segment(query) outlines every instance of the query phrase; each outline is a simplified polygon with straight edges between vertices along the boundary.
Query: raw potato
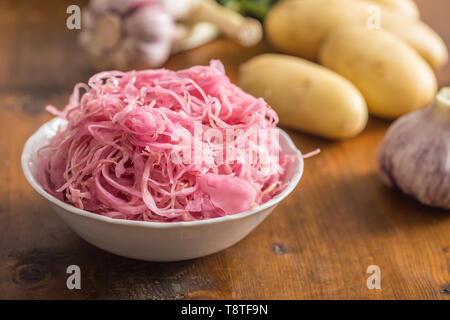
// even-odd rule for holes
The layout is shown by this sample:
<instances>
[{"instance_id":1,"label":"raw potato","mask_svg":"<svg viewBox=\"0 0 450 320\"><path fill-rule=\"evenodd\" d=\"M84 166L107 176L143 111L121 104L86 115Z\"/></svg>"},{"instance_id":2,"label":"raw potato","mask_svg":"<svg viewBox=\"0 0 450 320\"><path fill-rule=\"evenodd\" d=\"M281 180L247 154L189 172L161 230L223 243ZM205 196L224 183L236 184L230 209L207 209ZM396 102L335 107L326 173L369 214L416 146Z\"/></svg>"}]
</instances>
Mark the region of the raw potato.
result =
<instances>
[{"instance_id":1,"label":"raw potato","mask_svg":"<svg viewBox=\"0 0 450 320\"><path fill-rule=\"evenodd\" d=\"M369 30L363 27L352 27L341 29L330 34L325 41L321 49L319 60L322 65L340 74L352 82L362 93L366 101L371 114L387 118L395 118L416 109L424 107L432 101L437 89L436 79L432 70L429 66L412 48L399 38L387 32L380 30Z\"/></svg>"},{"instance_id":2,"label":"raw potato","mask_svg":"<svg viewBox=\"0 0 450 320\"><path fill-rule=\"evenodd\" d=\"M366 26L370 16L367 11L368 7L375 3L358 0L291 0L278 2L269 13L265 21L267 35L271 43L279 50L311 60L317 60L319 49L328 34L343 26ZM387 31L394 33L410 44L435 70L447 62L448 52L442 39L430 28L419 20L415 20L389 10L382 10L381 17L381 27Z\"/></svg>"},{"instance_id":3,"label":"raw potato","mask_svg":"<svg viewBox=\"0 0 450 320\"><path fill-rule=\"evenodd\" d=\"M372 1L388 9L396 11L406 16L414 19L418 19L420 17L420 13L417 6L413 0L374 0Z\"/></svg>"},{"instance_id":4,"label":"raw potato","mask_svg":"<svg viewBox=\"0 0 450 320\"><path fill-rule=\"evenodd\" d=\"M289 127L303 130L323 137L340 139L352 137L360 133L365 127L368 115L366 104L360 92L346 79L325 68L300 58L285 55L273 54L265 54L253 58L241 66L239 80L240 86L249 93L257 97L263 97L274 110L278 113L281 124Z\"/></svg>"}]
</instances>

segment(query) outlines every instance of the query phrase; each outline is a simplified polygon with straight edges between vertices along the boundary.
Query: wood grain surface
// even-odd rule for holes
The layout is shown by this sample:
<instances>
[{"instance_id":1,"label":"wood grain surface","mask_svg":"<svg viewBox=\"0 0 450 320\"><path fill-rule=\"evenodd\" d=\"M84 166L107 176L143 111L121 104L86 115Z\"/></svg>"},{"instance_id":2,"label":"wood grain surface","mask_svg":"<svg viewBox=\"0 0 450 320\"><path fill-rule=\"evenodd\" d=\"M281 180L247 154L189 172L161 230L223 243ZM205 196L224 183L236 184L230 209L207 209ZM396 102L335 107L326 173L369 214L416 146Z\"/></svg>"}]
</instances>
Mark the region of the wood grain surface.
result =
<instances>
[{"instance_id":1,"label":"wood grain surface","mask_svg":"<svg viewBox=\"0 0 450 320\"><path fill-rule=\"evenodd\" d=\"M321 147L323 153L306 161L304 176L299 186L262 224L240 243L222 252L200 259L174 263L149 263L118 257L91 246L73 233L51 210L48 203L32 190L22 174L19 158L25 141L42 123L51 118L43 109L48 104L64 106L75 83L87 80L94 71L89 66L77 43L77 31L69 31L65 25L67 6L80 1L42 0L23 1L1 0L0 6L0 298L7 299L246 299L450 299L450 212L425 207L398 192L385 187L377 176L375 159L377 148L390 122L371 118L368 127L359 137L341 142L328 141L297 132L289 131L297 146L305 152ZM220 39L198 49L172 57L166 66L177 69L197 64L205 64L213 57L223 61L231 78L235 82L239 64L256 54L270 50L268 45L262 44L255 48L244 49L226 40ZM450 2L446 0L420 0L419 4L423 19L439 32L450 48ZM66 267L72 264L80 265L82 275L82 289L71 291L66 288ZM368 265L378 265L381 269L381 290L369 290L366 286ZM440 85L450 85L450 65L438 73Z\"/></svg>"}]
</instances>

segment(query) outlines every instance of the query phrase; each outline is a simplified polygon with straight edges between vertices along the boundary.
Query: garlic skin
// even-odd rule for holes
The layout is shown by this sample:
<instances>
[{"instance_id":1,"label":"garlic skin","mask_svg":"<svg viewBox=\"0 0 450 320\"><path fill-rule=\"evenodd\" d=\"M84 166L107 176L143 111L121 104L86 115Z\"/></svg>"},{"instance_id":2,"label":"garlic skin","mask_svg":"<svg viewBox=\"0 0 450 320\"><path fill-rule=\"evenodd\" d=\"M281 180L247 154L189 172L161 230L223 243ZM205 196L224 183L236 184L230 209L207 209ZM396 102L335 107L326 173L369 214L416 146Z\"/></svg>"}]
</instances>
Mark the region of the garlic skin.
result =
<instances>
[{"instance_id":1,"label":"garlic skin","mask_svg":"<svg viewBox=\"0 0 450 320\"><path fill-rule=\"evenodd\" d=\"M191 49L207 43L215 38L221 33L243 46L253 46L261 40L263 31L261 23L255 19L243 17L238 13L221 5L213 0L91 0L88 6L83 9L83 26L80 34L79 41L87 53L93 65L98 69L116 69L120 70L161 67L168 59L170 54Z\"/></svg>"},{"instance_id":2,"label":"garlic skin","mask_svg":"<svg viewBox=\"0 0 450 320\"><path fill-rule=\"evenodd\" d=\"M412 196L422 203L426 205L450 210L450 87L441 89L433 104L428 108L412 112L400 118L393 123L387 132L378 150L378 163L381 179L388 185L399 189L406 194Z\"/></svg>"},{"instance_id":3,"label":"garlic skin","mask_svg":"<svg viewBox=\"0 0 450 320\"><path fill-rule=\"evenodd\" d=\"M189 12L202 0L160 0L164 5L164 6L170 13L173 17L178 20L183 18L189 14Z\"/></svg>"}]
</instances>

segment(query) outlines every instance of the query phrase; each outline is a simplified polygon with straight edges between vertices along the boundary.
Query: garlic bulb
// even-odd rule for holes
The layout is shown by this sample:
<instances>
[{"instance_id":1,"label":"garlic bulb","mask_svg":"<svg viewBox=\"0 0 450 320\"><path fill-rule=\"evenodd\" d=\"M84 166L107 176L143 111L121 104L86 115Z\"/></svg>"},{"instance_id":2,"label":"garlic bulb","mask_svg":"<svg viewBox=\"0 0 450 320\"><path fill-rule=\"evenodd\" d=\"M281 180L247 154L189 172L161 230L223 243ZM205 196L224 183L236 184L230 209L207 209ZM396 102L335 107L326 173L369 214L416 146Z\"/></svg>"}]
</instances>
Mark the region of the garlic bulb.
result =
<instances>
[{"instance_id":1,"label":"garlic bulb","mask_svg":"<svg viewBox=\"0 0 450 320\"><path fill-rule=\"evenodd\" d=\"M83 26L80 41L94 64L100 69L116 68L118 69L137 68L141 66L150 67L160 67L169 57L176 30L174 19L165 9L162 3L156 0L91 0L89 6L83 10Z\"/></svg>"},{"instance_id":2,"label":"garlic bulb","mask_svg":"<svg viewBox=\"0 0 450 320\"><path fill-rule=\"evenodd\" d=\"M387 185L399 188L406 194L413 196L423 204L446 209L450 209L450 86L440 90L434 102L430 107L410 113L400 118L391 125L378 151L378 157L379 171L382 179Z\"/></svg>"},{"instance_id":3,"label":"garlic bulb","mask_svg":"<svg viewBox=\"0 0 450 320\"><path fill-rule=\"evenodd\" d=\"M85 49L94 65L99 69L108 69L153 68L162 66L172 53L183 51L199 46L214 39L220 32L244 46L252 46L258 43L262 37L262 27L259 21L251 18L246 18L228 8L223 7L213 0L91 0L87 8L83 9L83 27L80 36L80 43Z\"/></svg>"}]
</instances>

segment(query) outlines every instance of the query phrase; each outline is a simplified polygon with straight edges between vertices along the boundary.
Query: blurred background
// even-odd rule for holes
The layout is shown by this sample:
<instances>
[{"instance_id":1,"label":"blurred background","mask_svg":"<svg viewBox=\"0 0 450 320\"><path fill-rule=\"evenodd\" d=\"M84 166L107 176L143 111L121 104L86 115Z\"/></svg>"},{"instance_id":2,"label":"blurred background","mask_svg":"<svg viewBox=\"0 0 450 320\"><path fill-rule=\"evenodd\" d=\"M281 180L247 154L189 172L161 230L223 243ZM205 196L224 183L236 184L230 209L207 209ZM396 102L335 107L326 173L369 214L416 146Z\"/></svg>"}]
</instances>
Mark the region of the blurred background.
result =
<instances>
[{"instance_id":1,"label":"blurred background","mask_svg":"<svg viewBox=\"0 0 450 320\"><path fill-rule=\"evenodd\" d=\"M320 147L323 153L306 161L305 173L300 186L257 230L238 244L220 253L202 259L167 264L140 262L115 256L93 247L77 237L51 212L47 203L38 196L26 182L20 168L20 155L26 139L41 125L52 117L43 109L50 104L62 109L77 82L86 82L97 70L107 67L105 59L86 49L94 38L80 39L83 30L68 30L66 23L70 14L65 10L73 4L85 9L89 1L43 0L1 0L0 6L0 175L0 298L113 299L219 299L450 299L450 244L448 211L424 206L413 199L384 186L377 174L376 151L392 121L371 116L365 129L358 137L340 141L326 139L297 130L287 130L299 148L306 153ZM280 52L265 37L247 46L238 39L217 34L217 30L205 29L207 42L195 48L179 47L161 65L176 70L200 64L205 65L212 59L221 59L232 82L237 84L239 66L254 56L268 52ZM416 0L421 19L438 33L450 48L450 2L446 0ZM262 22L274 1L221 1L231 10L235 10ZM85 274L82 291L68 291L65 286L65 268L71 264L78 264ZM373 264L380 265L383 276L383 290L368 290L366 286L366 267ZM450 64L435 71L439 87L450 86ZM114 39L113 29L106 26L105 39ZM126 60L113 60L126 70ZM182 28L174 33L181 38L187 31Z\"/></svg>"}]
</instances>

